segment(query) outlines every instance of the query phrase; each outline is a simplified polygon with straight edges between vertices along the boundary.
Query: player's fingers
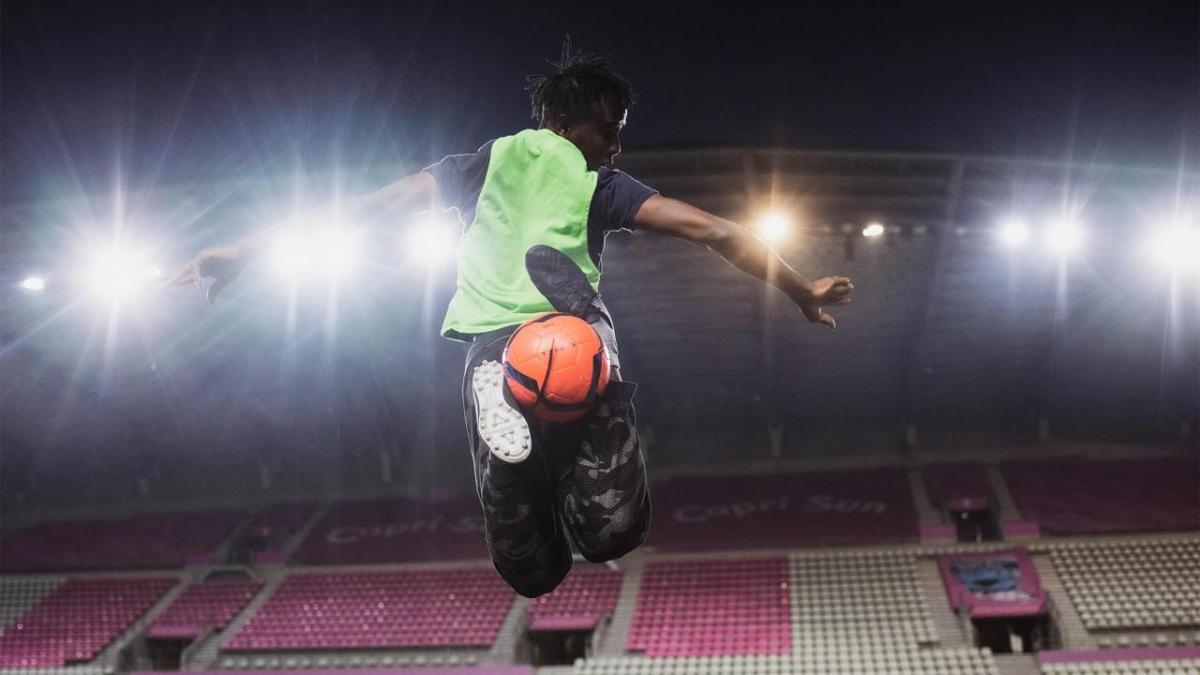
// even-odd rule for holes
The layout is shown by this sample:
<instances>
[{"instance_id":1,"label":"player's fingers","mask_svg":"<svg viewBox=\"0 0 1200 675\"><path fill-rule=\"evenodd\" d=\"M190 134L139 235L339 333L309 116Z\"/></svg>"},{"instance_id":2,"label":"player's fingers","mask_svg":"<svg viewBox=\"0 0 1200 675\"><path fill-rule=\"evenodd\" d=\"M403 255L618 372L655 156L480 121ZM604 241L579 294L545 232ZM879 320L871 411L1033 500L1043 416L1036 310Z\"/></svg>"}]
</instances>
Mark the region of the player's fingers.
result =
<instances>
[{"instance_id":1,"label":"player's fingers","mask_svg":"<svg viewBox=\"0 0 1200 675\"><path fill-rule=\"evenodd\" d=\"M207 294L207 299L210 304L214 302L220 292L232 281L232 277L218 277L215 282L209 287Z\"/></svg>"},{"instance_id":2,"label":"player's fingers","mask_svg":"<svg viewBox=\"0 0 1200 675\"><path fill-rule=\"evenodd\" d=\"M831 306L845 305L851 303L851 297L848 295L844 295L840 297L836 297L827 300L824 304Z\"/></svg>"},{"instance_id":3,"label":"player's fingers","mask_svg":"<svg viewBox=\"0 0 1200 675\"><path fill-rule=\"evenodd\" d=\"M197 289L202 288L204 283L203 276L200 271L200 264L193 264L190 269L191 273L191 278Z\"/></svg>"},{"instance_id":4,"label":"player's fingers","mask_svg":"<svg viewBox=\"0 0 1200 675\"><path fill-rule=\"evenodd\" d=\"M831 329L836 329L836 322L832 316L826 313L822 313L818 321L823 324L827 326Z\"/></svg>"}]
</instances>

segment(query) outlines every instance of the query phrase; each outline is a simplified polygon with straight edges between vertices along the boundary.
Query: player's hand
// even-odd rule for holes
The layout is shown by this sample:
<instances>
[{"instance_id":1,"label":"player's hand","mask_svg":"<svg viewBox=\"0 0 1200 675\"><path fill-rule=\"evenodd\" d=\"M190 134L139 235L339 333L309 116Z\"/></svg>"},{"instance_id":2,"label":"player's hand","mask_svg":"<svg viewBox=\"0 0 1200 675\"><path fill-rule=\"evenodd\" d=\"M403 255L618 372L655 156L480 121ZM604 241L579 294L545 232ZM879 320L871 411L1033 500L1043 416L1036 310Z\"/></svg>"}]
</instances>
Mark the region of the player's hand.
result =
<instances>
[{"instance_id":1,"label":"player's hand","mask_svg":"<svg viewBox=\"0 0 1200 675\"><path fill-rule=\"evenodd\" d=\"M832 329L836 329L836 322L833 317L823 311L823 307L842 305L850 302L854 287L849 278L843 277L825 277L812 282L810 292L805 299L798 303L803 314L810 322L823 324Z\"/></svg>"},{"instance_id":2,"label":"player's hand","mask_svg":"<svg viewBox=\"0 0 1200 675\"><path fill-rule=\"evenodd\" d=\"M246 265L239 246L231 245L204 249L191 261L167 278L162 284L165 289L190 283L201 289L206 278L214 278L214 283L208 288L207 299L211 304L224 288L230 284L241 272Z\"/></svg>"}]
</instances>

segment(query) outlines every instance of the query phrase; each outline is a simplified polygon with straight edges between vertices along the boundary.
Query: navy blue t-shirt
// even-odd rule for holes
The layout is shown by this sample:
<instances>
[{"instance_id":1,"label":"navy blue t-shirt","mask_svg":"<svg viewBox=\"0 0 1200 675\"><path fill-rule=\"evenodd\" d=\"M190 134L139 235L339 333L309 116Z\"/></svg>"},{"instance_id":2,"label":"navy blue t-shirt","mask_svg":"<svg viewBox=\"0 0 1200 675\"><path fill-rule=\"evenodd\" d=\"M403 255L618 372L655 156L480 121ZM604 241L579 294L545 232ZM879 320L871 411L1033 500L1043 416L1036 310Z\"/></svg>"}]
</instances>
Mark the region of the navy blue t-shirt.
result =
<instances>
[{"instance_id":1,"label":"navy blue t-shirt","mask_svg":"<svg viewBox=\"0 0 1200 675\"><path fill-rule=\"evenodd\" d=\"M600 259L606 234L612 231L633 229L635 216L643 203L657 192L621 171L603 166L598 169L598 178L588 215L588 252L597 269L602 268ZM475 153L451 155L422 170L432 175L437 182L443 208L458 209L462 223L468 227L473 221L476 205L486 177L492 145L490 140Z\"/></svg>"}]
</instances>

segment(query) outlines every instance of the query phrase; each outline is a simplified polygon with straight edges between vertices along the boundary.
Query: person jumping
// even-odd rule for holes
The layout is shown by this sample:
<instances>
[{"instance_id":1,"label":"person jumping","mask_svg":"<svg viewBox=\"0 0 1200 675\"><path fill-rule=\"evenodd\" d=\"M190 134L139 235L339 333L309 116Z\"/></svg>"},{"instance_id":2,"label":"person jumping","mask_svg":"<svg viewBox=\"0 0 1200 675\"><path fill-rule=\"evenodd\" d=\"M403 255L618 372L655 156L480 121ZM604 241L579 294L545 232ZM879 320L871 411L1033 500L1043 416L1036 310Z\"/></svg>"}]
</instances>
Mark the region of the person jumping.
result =
<instances>
[{"instance_id":1,"label":"person jumping","mask_svg":"<svg viewBox=\"0 0 1200 675\"><path fill-rule=\"evenodd\" d=\"M532 598L554 590L571 568L574 551L593 563L618 559L646 540L651 508L645 463L639 444L632 402L636 386L622 378L614 323L598 291L604 236L611 231L638 230L671 236L707 247L739 269L773 285L789 297L808 321L835 328L835 321L822 307L849 303L854 287L846 277L805 278L750 230L681 201L663 196L612 166L635 94L629 82L613 70L607 58L572 52L569 42L551 71L527 78L536 128L489 141L474 153L453 155L381 189L338 205L338 212L350 222L389 224L431 208L456 209L464 229L458 244L456 289L440 331L445 337L469 343L463 385L463 404L477 492L483 509L486 542L496 570L517 593ZM582 419L567 423L544 422L520 411L506 390L501 363L506 340L525 321L552 310L581 317L596 329L609 352L612 379L594 408ZM205 249L167 281L167 285L204 284L205 277L215 279L207 294L211 302L252 261L264 255L272 236L264 231L227 246ZM331 206L305 213L306 220L334 214Z\"/></svg>"}]
</instances>

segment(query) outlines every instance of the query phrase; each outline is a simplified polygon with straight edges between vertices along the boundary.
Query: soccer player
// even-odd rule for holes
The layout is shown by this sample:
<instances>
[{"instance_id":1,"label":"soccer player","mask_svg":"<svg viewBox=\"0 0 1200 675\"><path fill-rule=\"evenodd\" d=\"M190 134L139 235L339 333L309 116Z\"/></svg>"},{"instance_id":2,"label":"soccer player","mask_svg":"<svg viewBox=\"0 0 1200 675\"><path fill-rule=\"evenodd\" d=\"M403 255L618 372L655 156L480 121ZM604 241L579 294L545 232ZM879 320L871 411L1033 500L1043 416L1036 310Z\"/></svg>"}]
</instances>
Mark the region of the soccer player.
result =
<instances>
[{"instance_id":1,"label":"soccer player","mask_svg":"<svg viewBox=\"0 0 1200 675\"><path fill-rule=\"evenodd\" d=\"M571 569L573 550L594 563L615 560L645 541L651 509L646 472L635 429L634 384L622 380L614 324L598 292L604 236L611 231L636 229L671 236L705 246L738 268L779 288L809 321L835 328L835 321L822 307L848 303L854 288L847 277L805 278L745 227L662 195L612 166L634 96L631 86L601 57L571 53L569 46L550 72L529 77L533 116L539 127L489 141L475 153L454 155L381 189L341 204L338 211L348 222L391 223L430 208L456 209L465 227L458 246L457 289L441 326L444 337L470 342L463 385L463 402L478 495L483 506L486 541L497 572L521 595L535 597L553 590ZM548 423L521 413L506 390L501 362L506 339L526 320L552 310L583 317L598 331L610 354L611 381L592 411L576 423ZM210 301L269 246L270 234L260 232L229 246L207 249L167 281L168 285L203 284L206 277L216 279L207 292ZM314 220L333 213L331 205L305 214Z\"/></svg>"}]
</instances>

